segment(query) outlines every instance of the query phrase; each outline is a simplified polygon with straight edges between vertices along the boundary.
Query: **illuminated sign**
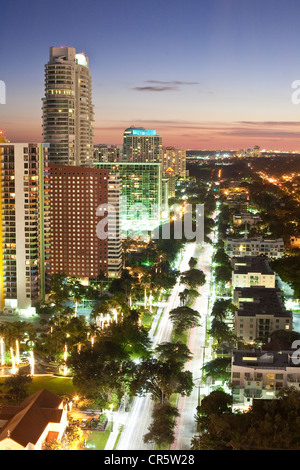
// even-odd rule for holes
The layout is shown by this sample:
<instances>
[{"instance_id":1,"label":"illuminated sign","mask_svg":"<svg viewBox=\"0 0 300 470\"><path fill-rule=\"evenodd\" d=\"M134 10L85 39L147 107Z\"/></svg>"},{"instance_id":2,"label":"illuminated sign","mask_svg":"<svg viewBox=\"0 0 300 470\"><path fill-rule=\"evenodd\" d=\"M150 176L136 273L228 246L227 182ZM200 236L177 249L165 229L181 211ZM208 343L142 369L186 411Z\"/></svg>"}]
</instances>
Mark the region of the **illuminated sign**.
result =
<instances>
[{"instance_id":1,"label":"illuminated sign","mask_svg":"<svg viewBox=\"0 0 300 470\"><path fill-rule=\"evenodd\" d=\"M168 173L173 173L176 171L170 167L166 170L164 170Z\"/></svg>"},{"instance_id":2,"label":"illuminated sign","mask_svg":"<svg viewBox=\"0 0 300 470\"><path fill-rule=\"evenodd\" d=\"M79 53L75 55L76 59L76 63L79 65L83 65L82 66L88 67L87 59L85 55L83 53Z\"/></svg>"},{"instance_id":3,"label":"illuminated sign","mask_svg":"<svg viewBox=\"0 0 300 470\"><path fill-rule=\"evenodd\" d=\"M145 130L133 129L132 131L132 135L142 135L140 136L147 135L156 135L156 130Z\"/></svg>"}]
</instances>

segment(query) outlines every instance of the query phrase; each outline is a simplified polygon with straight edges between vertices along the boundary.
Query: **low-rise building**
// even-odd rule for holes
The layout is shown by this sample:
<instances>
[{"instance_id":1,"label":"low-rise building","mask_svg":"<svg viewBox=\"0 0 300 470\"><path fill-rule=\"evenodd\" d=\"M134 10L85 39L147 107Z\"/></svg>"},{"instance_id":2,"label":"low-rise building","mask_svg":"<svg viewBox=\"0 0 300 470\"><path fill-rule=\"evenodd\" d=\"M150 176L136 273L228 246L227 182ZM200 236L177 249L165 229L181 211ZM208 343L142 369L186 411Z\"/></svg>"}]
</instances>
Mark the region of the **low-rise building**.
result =
<instances>
[{"instance_id":1,"label":"low-rise building","mask_svg":"<svg viewBox=\"0 0 300 470\"><path fill-rule=\"evenodd\" d=\"M246 343L252 343L259 338L264 338L276 330L292 330L292 326L293 320L291 311L286 310L284 303L284 296L282 290L275 288L255 287L243 288L234 289L233 298L233 302L236 307L235 314L235 333L237 337Z\"/></svg>"},{"instance_id":2,"label":"low-rise building","mask_svg":"<svg viewBox=\"0 0 300 470\"><path fill-rule=\"evenodd\" d=\"M225 250L227 254L230 258L234 257L243 256L266 256L270 258L281 258L284 253L284 244L283 239L264 239L261 237L256 238L229 238L225 240Z\"/></svg>"},{"instance_id":3,"label":"low-rise building","mask_svg":"<svg viewBox=\"0 0 300 470\"><path fill-rule=\"evenodd\" d=\"M284 387L294 387L300 390L300 368L299 361L294 359L294 351L268 352L259 349L250 351L248 350L233 350L232 356L231 373L231 377L233 400L233 407L247 407L252 406L254 399L273 399L277 397L278 391Z\"/></svg>"},{"instance_id":4,"label":"low-rise building","mask_svg":"<svg viewBox=\"0 0 300 470\"><path fill-rule=\"evenodd\" d=\"M232 271L232 285L234 289L240 287L263 286L267 288L275 288L276 276L274 272L270 267L269 263L268 258L264 257L258 257L246 256L244 257L237 257L231 259Z\"/></svg>"},{"instance_id":5,"label":"low-rise building","mask_svg":"<svg viewBox=\"0 0 300 470\"><path fill-rule=\"evenodd\" d=\"M18 406L3 406L0 415L0 450L41 450L45 442L55 441L60 440L68 424L66 406L62 398L55 395L44 389L28 397Z\"/></svg>"},{"instance_id":6,"label":"low-rise building","mask_svg":"<svg viewBox=\"0 0 300 470\"><path fill-rule=\"evenodd\" d=\"M261 219L259 215L258 214L254 214L250 212L244 212L246 213L237 214L233 215L233 224L236 226L240 226L246 224L250 226L251 226L255 225L261 221Z\"/></svg>"}]
</instances>

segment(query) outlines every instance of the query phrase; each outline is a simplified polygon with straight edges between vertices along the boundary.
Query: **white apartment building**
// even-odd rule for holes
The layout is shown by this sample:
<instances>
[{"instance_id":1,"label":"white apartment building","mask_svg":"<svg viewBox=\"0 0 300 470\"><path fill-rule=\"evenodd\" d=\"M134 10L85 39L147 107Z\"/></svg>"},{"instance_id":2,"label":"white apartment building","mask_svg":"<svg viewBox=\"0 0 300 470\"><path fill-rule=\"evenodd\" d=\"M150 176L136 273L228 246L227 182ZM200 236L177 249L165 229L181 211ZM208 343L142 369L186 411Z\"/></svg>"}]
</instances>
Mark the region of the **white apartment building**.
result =
<instances>
[{"instance_id":1,"label":"white apartment building","mask_svg":"<svg viewBox=\"0 0 300 470\"><path fill-rule=\"evenodd\" d=\"M261 237L256 238L228 238L224 241L225 245L225 250L227 254L230 258L234 257L247 256L266 256L270 258L281 258L284 253L284 243L282 239L264 239Z\"/></svg>"},{"instance_id":2,"label":"white apartment building","mask_svg":"<svg viewBox=\"0 0 300 470\"><path fill-rule=\"evenodd\" d=\"M246 408L253 405L253 399L275 399L280 389L284 387L294 387L300 390L300 366L294 358L295 352L293 350L277 352L273 352L258 350L233 350L232 356L231 375L233 402L233 408Z\"/></svg>"},{"instance_id":3,"label":"white apartment building","mask_svg":"<svg viewBox=\"0 0 300 470\"><path fill-rule=\"evenodd\" d=\"M18 143L5 143L0 145L0 170L1 174L0 183L0 310L8 313L14 309L27 310L45 296L45 282L49 267L49 208L47 148L44 144Z\"/></svg>"},{"instance_id":4,"label":"white apartment building","mask_svg":"<svg viewBox=\"0 0 300 470\"><path fill-rule=\"evenodd\" d=\"M89 59L85 54L76 52L74 47L51 47L49 61L45 67L45 96L43 100L43 141L50 144L49 151L49 162L58 164L92 166L93 162L93 131L94 111L92 103L92 93L91 76L89 68Z\"/></svg>"},{"instance_id":5,"label":"white apartment building","mask_svg":"<svg viewBox=\"0 0 300 470\"><path fill-rule=\"evenodd\" d=\"M244 257L231 258L232 272L232 285L234 289L240 287L263 286L267 288L275 288L276 278L275 274L270 267L267 258L261 257L255 257L248 256Z\"/></svg>"},{"instance_id":6,"label":"white apartment building","mask_svg":"<svg viewBox=\"0 0 300 470\"><path fill-rule=\"evenodd\" d=\"M236 307L234 325L236 336L245 343L251 343L260 338L264 339L273 332L277 330L292 330L293 323L292 312L285 309L283 291L276 289L262 287L239 288L235 289L233 295L233 302Z\"/></svg>"}]
</instances>

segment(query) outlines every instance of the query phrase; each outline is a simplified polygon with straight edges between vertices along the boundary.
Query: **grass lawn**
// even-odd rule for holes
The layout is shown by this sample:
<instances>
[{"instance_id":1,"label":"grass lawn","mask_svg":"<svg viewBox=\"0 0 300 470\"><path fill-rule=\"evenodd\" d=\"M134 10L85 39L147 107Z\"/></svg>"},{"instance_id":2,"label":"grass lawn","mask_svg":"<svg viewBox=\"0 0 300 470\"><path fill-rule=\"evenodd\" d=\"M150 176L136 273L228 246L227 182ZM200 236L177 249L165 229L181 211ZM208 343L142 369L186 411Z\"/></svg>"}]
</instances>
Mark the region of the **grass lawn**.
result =
<instances>
[{"instance_id":1,"label":"grass lawn","mask_svg":"<svg viewBox=\"0 0 300 470\"><path fill-rule=\"evenodd\" d=\"M72 396L75 394L75 390L73 386L72 378L61 377L43 376L37 376L33 378L32 383L28 387L28 396L42 389L46 389L51 392L55 394L64 394ZM0 383L4 383L5 378L1 378Z\"/></svg>"},{"instance_id":2,"label":"grass lawn","mask_svg":"<svg viewBox=\"0 0 300 470\"><path fill-rule=\"evenodd\" d=\"M111 431L111 423L108 423L107 429L103 432L97 431L86 431L84 432L84 436L86 440L86 449L91 450L104 450Z\"/></svg>"}]
</instances>

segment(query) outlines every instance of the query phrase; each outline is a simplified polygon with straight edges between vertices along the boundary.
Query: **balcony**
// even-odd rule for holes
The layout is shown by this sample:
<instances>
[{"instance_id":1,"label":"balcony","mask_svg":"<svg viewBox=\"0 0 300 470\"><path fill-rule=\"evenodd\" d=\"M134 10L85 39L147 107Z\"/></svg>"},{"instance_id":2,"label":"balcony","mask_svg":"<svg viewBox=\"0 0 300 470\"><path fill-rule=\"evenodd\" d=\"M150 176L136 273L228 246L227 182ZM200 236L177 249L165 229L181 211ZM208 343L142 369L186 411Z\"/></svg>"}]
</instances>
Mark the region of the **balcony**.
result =
<instances>
[{"instance_id":1,"label":"balcony","mask_svg":"<svg viewBox=\"0 0 300 470\"><path fill-rule=\"evenodd\" d=\"M262 396L262 390L248 389L244 389L244 397L249 398L261 398Z\"/></svg>"}]
</instances>

